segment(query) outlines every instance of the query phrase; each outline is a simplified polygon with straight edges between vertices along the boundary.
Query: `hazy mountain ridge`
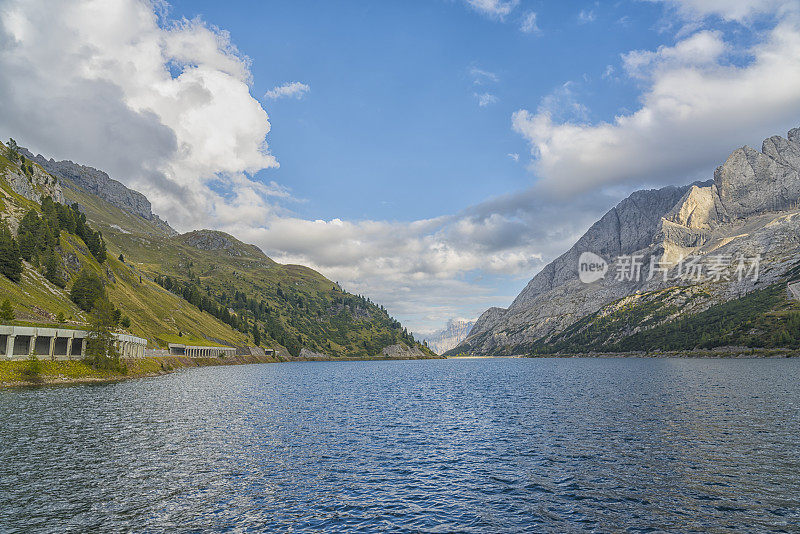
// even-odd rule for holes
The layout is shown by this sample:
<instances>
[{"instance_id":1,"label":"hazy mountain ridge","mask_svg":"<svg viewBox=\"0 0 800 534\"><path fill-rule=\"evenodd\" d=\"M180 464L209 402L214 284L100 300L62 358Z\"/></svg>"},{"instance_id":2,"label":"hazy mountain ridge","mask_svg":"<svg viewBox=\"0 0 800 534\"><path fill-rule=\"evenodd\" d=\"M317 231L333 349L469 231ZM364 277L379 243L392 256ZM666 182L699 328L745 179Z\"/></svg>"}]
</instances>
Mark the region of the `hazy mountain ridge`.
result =
<instances>
[{"instance_id":1,"label":"hazy mountain ridge","mask_svg":"<svg viewBox=\"0 0 800 534\"><path fill-rule=\"evenodd\" d=\"M467 337L475 322L463 319L452 319L447 322L444 328L426 336L422 336L422 340L426 342L431 349L438 354L443 354L459 345Z\"/></svg>"},{"instance_id":2,"label":"hazy mountain ridge","mask_svg":"<svg viewBox=\"0 0 800 534\"><path fill-rule=\"evenodd\" d=\"M570 250L549 264L535 276L507 309L493 307L482 314L468 338L452 352L467 352L481 354L527 352L533 347L546 346L553 338L587 316L612 317L625 307L659 308L659 319L645 325L626 322L624 330L607 332L611 339L622 339L628 335L742 297L755 290L786 280L787 273L800 259L800 129L792 129L785 138L774 136L764 141L761 153L747 146L735 150L715 172L713 181L646 191L637 191L614 207L587 231ZM709 262L713 256L760 256L762 265L758 280L706 281L699 283L673 279L680 259L695 255ZM607 277L587 285L578 279L578 259L582 252L594 252L610 262ZM642 256L642 278L638 281L616 280L614 258L634 254ZM650 280L650 261L669 268L670 281L654 275Z\"/></svg>"}]
</instances>

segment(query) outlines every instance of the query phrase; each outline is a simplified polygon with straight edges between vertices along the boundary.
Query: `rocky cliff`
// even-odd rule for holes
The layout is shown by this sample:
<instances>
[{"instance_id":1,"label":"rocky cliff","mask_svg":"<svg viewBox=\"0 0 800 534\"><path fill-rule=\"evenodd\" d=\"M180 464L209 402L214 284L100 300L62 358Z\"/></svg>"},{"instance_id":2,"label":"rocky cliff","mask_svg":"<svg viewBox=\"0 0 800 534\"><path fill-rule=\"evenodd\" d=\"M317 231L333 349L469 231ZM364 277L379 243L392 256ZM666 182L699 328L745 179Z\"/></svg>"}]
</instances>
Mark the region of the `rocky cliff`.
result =
<instances>
[{"instance_id":1,"label":"rocky cliff","mask_svg":"<svg viewBox=\"0 0 800 534\"><path fill-rule=\"evenodd\" d=\"M94 168L78 164L68 160L56 161L52 158L48 159L41 155L34 155L27 149L21 147L20 152L40 166L51 175L60 178L63 185L69 188L79 188L85 192L98 197L123 210L153 223L167 235L174 235L178 233L152 212L151 203L145 196L137 191L130 189L120 182L109 177L107 173Z\"/></svg>"},{"instance_id":2,"label":"rocky cliff","mask_svg":"<svg viewBox=\"0 0 800 534\"><path fill-rule=\"evenodd\" d=\"M24 150L19 150L19 153L11 152L5 144L0 143L0 156L2 160L0 167L0 177L4 178L13 191L21 196L38 203L45 197L49 196L58 202L63 202L64 198L61 185L57 179L49 174L41 167L24 154L20 157Z\"/></svg>"},{"instance_id":3,"label":"rocky cliff","mask_svg":"<svg viewBox=\"0 0 800 534\"><path fill-rule=\"evenodd\" d=\"M456 347L467 337L475 322L462 319L450 319L444 328L422 338L435 353L442 354Z\"/></svg>"},{"instance_id":4,"label":"rocky cliff","mask_svg":"<svg viewBox=\"0 0 800 534\"><path fill-rule=\"evenodd\" d=\"M591 313L605 316L626 305L658 295L661 300L668 289L678 287L664 303L680 310L660 318L661 323L682 314L695 313L778 281L800 258L800 129L792 129L786 138L775 136L764 141L760 152L746 146L734 151L722 166L717 168L712 181L685 186L635 192L609 211L583 235L573 247L538 273L507 309L493 308L484 312L465 341L453 351L483 354L525 351L533 344L543 344ZM590 284L579 280L579 259L585 251L595 254L609 263L606 276ZM700 280L686 276L687 258L696 261L708 271L712 263L721 275ZM733 276L742 259L759 258L760 266L756 277ZM633 255L640 271L637 277L625 276Z\"/></svg>"}]
</instances>

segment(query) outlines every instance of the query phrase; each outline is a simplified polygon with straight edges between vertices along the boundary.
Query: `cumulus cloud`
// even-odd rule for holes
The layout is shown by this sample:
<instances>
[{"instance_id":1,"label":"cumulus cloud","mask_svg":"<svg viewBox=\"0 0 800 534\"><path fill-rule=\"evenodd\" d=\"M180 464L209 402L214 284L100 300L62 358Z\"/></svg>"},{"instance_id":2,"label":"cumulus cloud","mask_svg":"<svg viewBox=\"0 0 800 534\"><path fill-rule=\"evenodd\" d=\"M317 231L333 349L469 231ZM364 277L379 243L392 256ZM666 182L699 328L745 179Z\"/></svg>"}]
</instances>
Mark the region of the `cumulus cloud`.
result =
<instances>
[{"instance_id":1,"label":"cumulus cloud","mask_svg":"<svg viewBox=\"0 0 800 534\"><path fill-rule=\"evenodd\" d=\"M520 110L513 117L514 128L529 140L540 182L523 192L495 198L453 214L410 222L380 221L304 220L279 207L292 196L283 185L252 180L253 172L278 165L265 142L271 126L265 111L251 93L250 60L238 51L226 33L197 20L168 21L143 0L82 1L0 0L0 129L36 151L93 165L149 195L155 210L183 229L211 226L258 245L278 261L308 265L358 293L368 294L419 330L457 315L475 316L488 306L510 301L514 294L497 294L509 280L522 284L543 265L564 250L622 195L597 186L675 181L719 162L742 137L757 139L793 126L800 111L800 33L797 20L784 6L763 41L739 52L718 31L698 30L670 46L623 54L621 68L643 89L640 109L605 122L590 123L579 85L569 82L555 88L534 111ZM749 17L759 9L753 1L736 11L704 2L675 1L671 3L692 16ZM475 67L469 71L478 104L497 102L490 85L500 80L495 73ZM517 1L470 0L474 9L496 19L511 18L523 28L524 18L512 18ZM303 95L305 84L292 82L269 91L276 98ZM745 65L726 61L734 52L752 59Z\"/></svg>"},{"instance_id":2,"label":"cumulus cloud","mask_svg":"<svg viewBox=\"0 0 800 534\"><path fill-rule=\"evenodd\" d=\"M492 18L502 20L514 10L519 3L519 0L465 0L467 4L477 11Z\"/></svg>"},{"instance_id":3,"label":"cumulus cloud","mask_svg":"<svg viewBox=\"0 0 800 534\"><path fill-rule=\"evenodd\" d=\"M638 50L631 51L622 55L623 64L628 74L634 77L647 78L653 75L654 69L667 70L677 70L684 68L713 66L729 48L719 31L700 31L680 41L675 46L661 46L656 51Z\"/></svg>"},{"instance_id":4,"label":"cumulus cloud","mask_svg":"<svg viewBox=\"0 0 800 534\"><path fill-rule=\"evenodd\" d=\"M538 218L546 209L527 210L538 202L520 206L516 198L496 199L492 208L477 206L463 213L408 223L385 221L311 221L297 218L279 205L292 197L283 185L252 180L253 172L278 165L265 143L270 126L267 114L251 93L250 61L231 42L228 34L199 20L168 21L147 2L135 0L52 2L41 0L6 0L0 3L0 132L49 157L70 159L97 167L149 196L156 211L181 230L212 226L260 246L278 261L307 264L353 291L370 295L417 328L464 313L476 315L498 300L496 290L478 279L482 277L527 277L542 261L564 229L530 232L527 225L547 228ZM296 96L307 89L295 81L272 90L268 96ZM477 85L499 81L495 73L475 68L469 72ZM478 99L489 104L497 98L488 93ZM512 4L497 5L500 13Z\"/></svg>"},{"instance_id":5,"label":"cumulus cloud","mask_svg":"<svg viewBox=\"0 0 800 534\"><path fill-rule=\"evenodd\" d=\"M722 162L732 148L747 142L754 142L797 125L800 114L800 69L800 17L797 6L791 11L782 7L775 13L779 18L757 43L736 52L739 57L751 57L745 65L725 60L733 45L725 41L721 33L704 30L691 35L671 46L661 47L654 51L632 51L623 56L624 68L642 84L641 106L634 112L620 115L609 121L591 124L586 118L558 116L563 110L551 102L540 107L535 113L522 109L512 115L513 128L529 141L534 158L533 169L545 187L566 194L616 184L641 185L686 182L699 177L708 177L713 166ZM697 1L681 4L704 7L706 13L716 13L714 3ZM750 14L758 2L748 2L747 6ZM736 10L727 12L731 16L745 11Z\"/></svg>"},{"instance_id":6,"label":"cumulus cloud","mask_svg":"<svg viewBox=\"0 0 800 534\"><path fill-rule=\"evenodd\" d=\"M569 248L581 233L617 200L616 196L605 194L577 195L566 202L555 202L552 195L537 185L525 192L498 197L451 215L409 222L325 220L314 221L291 217L275 218L264 226L240 225L227 227L230 231L246 241L256 244L277 261L307 265L340 282L350 291L367 294L404 318L412 330L422 330L459 314L477 315L490 305L510 301L513 295L498 295L495 288L502 283L486 284L480 279L517 280L519 287L548 260Z\"/></svg>"},{"instance_id":7,"label":"cumulus cloud","mask_svg":"<svg viewBox=\"0 0 800 534\"><path fill-rule=\"evenodd\" d=\"M551 254L560 251L597 210L581 206L569 226L548 226L555 214L542 195L508 196L451 215L408 223L387 221L303 220L280 208L279 202L291 200L291 193L278 183L252 180L253 172L278 165L265 143L270 127L267 114L251 93L250 61L230 42L229 35L198 20L169 21L158 16L149 3L133 0L53 2L8 0L0 4L0 130L38 152L95 166L148 195L157 213L164 215L182 231L205 226L224 230L261 247L278 261L309 265L355 292L368 294L418 329L460 314L478 315L487 306L513 298L513 292L501 297L487 279L527 278ZM497 74L474 67L469 73L476 85L497 83ZM270 91L276 97L303 93L295 81ZM487 106L497 99L490 92L477 98Z\"/></svg>"},{"instance_id":8,"label":"cumulus cloud","mask_svg":"<svg viewBox=\"0 0 800 534\"><path fill-rule=\"evenodd\" d=\"M301 99L310 89L309 85L299 82L290 82L276 87L266 92L264 96L269 99L290 98Z\"/></svg>"},{"instance_id":9,"label":"cumulus cloud","mask_svg":"<svg viewBox=\"0 0 800 534\"><path fill-rule=\"evenodd\" d=\"M185 229L199 222L208 223L232 213L259 214L259 220L271 211L270 195L286 193L247 178L250 173L279 165L268 149L265 138L271 128L266 113L250 93L250 62L231 42L228 34L197 20L161 21L150 2L132 0L52 2L44 0L6 0L0 6L0 128L34 150L59 158L72 159L104 169L114 177L147 194L158 212L169 215L170 221Z\"/></svg>"}]
</instances>

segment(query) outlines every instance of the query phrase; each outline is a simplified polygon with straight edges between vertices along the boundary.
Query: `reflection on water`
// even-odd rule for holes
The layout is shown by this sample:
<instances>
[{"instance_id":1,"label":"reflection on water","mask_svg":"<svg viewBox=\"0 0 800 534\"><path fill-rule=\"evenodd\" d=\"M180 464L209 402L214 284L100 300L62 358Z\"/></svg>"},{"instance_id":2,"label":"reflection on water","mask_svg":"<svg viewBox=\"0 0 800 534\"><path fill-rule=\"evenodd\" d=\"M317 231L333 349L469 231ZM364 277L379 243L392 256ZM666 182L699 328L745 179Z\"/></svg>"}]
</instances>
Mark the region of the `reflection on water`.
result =
<instances>
[{"instance_id":1,"label":"reflection on water","mask_svg":"<svg viewBox=\"0 0 800 534\"><path fill-rule=\"evenodd\" d=\"M164 377L104 385L0 391L0 531L172 530L413 531L573 531L644 530L701 531L724 529L795 532L800 521L800 360L499 359L495 360L363 362L280 364L197 369Z\"/></svg>"}]
</instances>

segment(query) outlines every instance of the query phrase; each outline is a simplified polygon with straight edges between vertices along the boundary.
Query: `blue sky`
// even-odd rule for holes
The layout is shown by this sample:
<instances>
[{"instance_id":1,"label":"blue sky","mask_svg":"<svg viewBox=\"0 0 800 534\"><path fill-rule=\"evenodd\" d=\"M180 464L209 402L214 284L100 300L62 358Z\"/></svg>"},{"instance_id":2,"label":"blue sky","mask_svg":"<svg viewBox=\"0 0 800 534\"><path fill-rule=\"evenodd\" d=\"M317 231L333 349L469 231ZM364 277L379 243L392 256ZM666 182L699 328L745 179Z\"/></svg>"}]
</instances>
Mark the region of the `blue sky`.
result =
<instances>
[{"instance_id":1,"label":"blue sky","mask_svg":"<svg viewBox=\"0 0 800 534\"><path fill-rule=\"evenodd\" d=\"M633 48L653 48L666 37L655 31L665 10L660 5L638 2L617 6L599 6L592 2L529 2L536 10L539 33L517 31L516 13L504 22L455 1L419 0L399 2L245 2L172 2L171 17L199 17L227 31L241 52L252 58L253 94L260 98L271 88L297 79L311 87L302 99L262 100L273 128L268 143L282 167L261 172L259 176L288 186L304 203L292 207L302 217L325 218L417 220L456 211L494 196L528 187L535 178L525 167L530 158L526 142L511 130L511 114L520 107L536 108L542 98L571 80L593 119L610 119L621 109L633 105L638 93L630 83L602 78L609 64L619 70L620 54ZM498 101L480 108L475 94L493 94ZM580 21L581 12L593 14L593 21ZM527 10L522 4L516 10L522 17ZM507 154L521 154L517 163Z\"/></svg>"},{"instance_id":2,"label":"blue sky","mask_svg":"<svg viewBox=\"0 0 800 534\"><path fill-rule=\"evenodd\" d=\"M475 318L491 306L507 306L536 272L566 249L598 218L633 190L708 179L733 149L800 126L800 4L795 0L637 0L625 1L465 0L228 2L120 0L0 0L0 133L47 156L89 164L147 195L156 211L181 231L211 227L258 245L276 261L309 265L354 292L370 296L416 332L432 331L454 317Z\"/></svg>"}]
</instances>

